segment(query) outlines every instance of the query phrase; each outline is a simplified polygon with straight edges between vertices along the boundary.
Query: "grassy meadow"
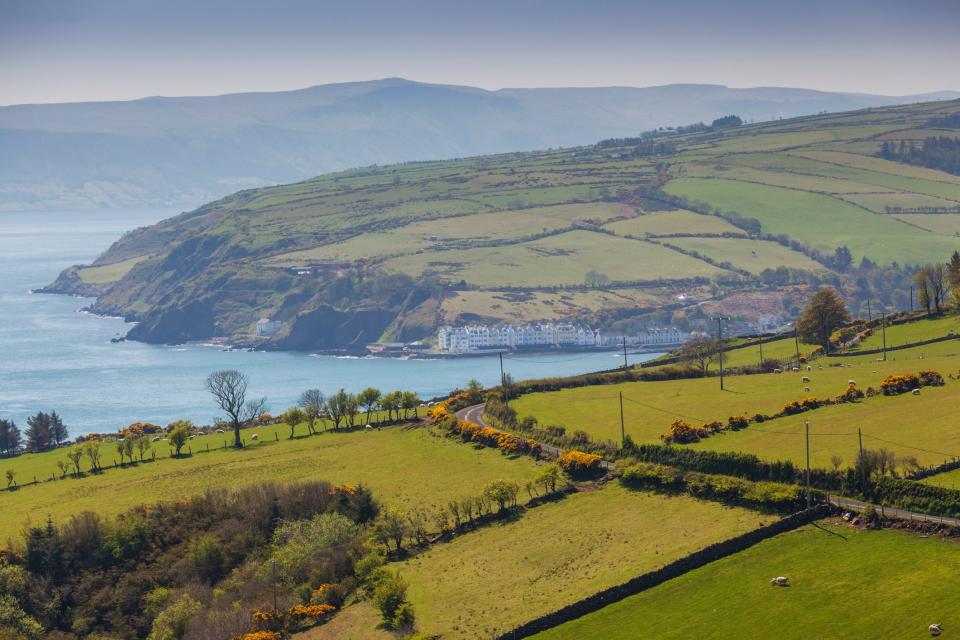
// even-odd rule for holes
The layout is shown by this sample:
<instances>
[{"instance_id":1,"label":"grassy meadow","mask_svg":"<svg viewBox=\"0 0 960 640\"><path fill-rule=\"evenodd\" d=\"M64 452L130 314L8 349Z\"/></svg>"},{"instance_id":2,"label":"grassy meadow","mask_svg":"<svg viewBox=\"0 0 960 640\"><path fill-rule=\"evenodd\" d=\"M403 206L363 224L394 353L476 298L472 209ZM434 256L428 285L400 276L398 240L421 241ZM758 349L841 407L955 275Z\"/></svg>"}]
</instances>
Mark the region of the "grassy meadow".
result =
<instances>
[{"instance_id":1,"label":"grassy meadow","mask_svg":"<svg viewBox=\"0 0 960 640\"><path fill-rule=\"evenodd\" d=\"M812 525L781 535L563 625L534 636L538 640L573 640L582 638L679 640L689 638L711 639L776 637L785 639L828 638L874 639L928 637L927 625L941 622L946 632L959 621L953 595L960 586L960 545L954 540L888 530L872 531L825 523L822 528ZM789 588L771 587L769 578L782 575L790 578Z\"/></svg>"},{"instance_id":2,"label":"grassy meadow","mask_svg":"<svg viewBox=\"0 0 960 640\"><path fill-rule=\"evenodd\" d=\"M136 505L183 498L210 489L235 487L261 482L288 482L314 479L369 486L378 500L401 508L445 505L449 499L479 493L489 481L504 478L524 483L538 474L538 465L530 458L511 459L492 449L476 449L442 437L429 430L392 427L372 431L332 432L290 440L283 439L289 428L280 428L280 440L271 442L263 430L257 430L266 440L241 450L230 448L199 453L198 439L191 441L195 455L178 459L167 459L114 469L76 479L72 477L0 493L0 542L16 536L24 524L42 522L49 516L60 523L79 511L90 510L105 515L116 515ZM8 464L16 459L0 462L0 473ZM222 434L218 441L222 448Z\"/></svg>"},{"instance_id":3,"label":"grassy meadow","mask_svg":"<svg viewBox=\"0 0 960 640\"><path fill-rule=\"evenodd\" d=\"M573 494L562 500L531 509L517 519L489 526L435 546L411 559L393 565L410 584L409 597L417 612L419 629L450 639L488 638L515 625L667 563L711 543L722 540L770 521L772 517L691 498L630 491L612 484L598 490Z\"/></svg>"},{"instance_id":4,"label":"grassy meadow","mask_svg":"<svg viewBox=\"0 0 960 640\"><path fill-rule=\"evenodd\" d=\"M751 425L741 431L720 433L690 446L703 449L750 452L768 460L786 459L805 463L804 421L811 421L811 457L813 466L830 468L833 455L842 456L844 466L853 462L858 448L857 429L863 430L865 448L887 448L902 456L915 456L923 465L939 464L955 455L960 458L960 434L954 426L954 408L960 400L960 383L946 377L960 368L960 343L951 341L888 353L888 360L880 363L874 355L816 359L810 371L726 377L723 392L716 377L594 386L524 395L510 403L520 416L535 416L542 425L563 425L568 431L583 430L595 439L620 441L620 412L618 394L623 392L625 430L637 443L657 443L672 421L680 417L696 425L715 420L724 422L732 415L774 414L786 403L809 396L834 397L843 392L849 379L855 379L860 389L877 388L885 375L935 369L947 379L945 387L924 389L920 395L878 396L853 404L833 405L800 414ZM800 379L805 376L811 379L806 384Z\"/></svg>"}]
</instances>

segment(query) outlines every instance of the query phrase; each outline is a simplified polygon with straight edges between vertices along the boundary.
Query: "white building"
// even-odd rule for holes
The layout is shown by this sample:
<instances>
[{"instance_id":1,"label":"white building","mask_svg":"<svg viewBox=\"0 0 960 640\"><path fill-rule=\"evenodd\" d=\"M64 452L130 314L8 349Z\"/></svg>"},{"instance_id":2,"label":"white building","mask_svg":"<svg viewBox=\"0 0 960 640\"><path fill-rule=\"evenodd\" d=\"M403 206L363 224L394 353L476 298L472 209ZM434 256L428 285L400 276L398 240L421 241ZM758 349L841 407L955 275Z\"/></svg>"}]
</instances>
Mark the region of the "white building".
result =
<instances>
[{"instance_id":1,"label":"white building","mask_svg":"<svg viewBox=\"0 0 960 640\"><path fill-rule=\"evenodd\" d=\"M656 327L650 328L643 332L638 336L638 344L645 345L665 345L680 344L689 339L690 334L682 332L677 327Z\"/></svg>"},{"instance_id":2,"label":"white building","mask_svg":"<svg viewBox=\"0 0 960 640\"><path fill-rule=\"evenodd\" d=\"M262 318L256 322L255 334L258 336L269 337L277 334L284 328L285 324L284 322L277 320L272 320L268 318Z\"/></svg>"},{"instance_id":3,"label":"white building","mask_svg":"<svg viewBox=\"0 0 960 640\"><path fill-rule=\"evenodd\" d=\"M588 327L581 327L570 324L538 323L521 325L505 325L497 327L490 327L479 325L455 326L445 326L438 329L437 345L440 352L463 353L487 349L543 346L548 347L571 346L600 346L600 333Z\"/></svg>"}]
</instances>

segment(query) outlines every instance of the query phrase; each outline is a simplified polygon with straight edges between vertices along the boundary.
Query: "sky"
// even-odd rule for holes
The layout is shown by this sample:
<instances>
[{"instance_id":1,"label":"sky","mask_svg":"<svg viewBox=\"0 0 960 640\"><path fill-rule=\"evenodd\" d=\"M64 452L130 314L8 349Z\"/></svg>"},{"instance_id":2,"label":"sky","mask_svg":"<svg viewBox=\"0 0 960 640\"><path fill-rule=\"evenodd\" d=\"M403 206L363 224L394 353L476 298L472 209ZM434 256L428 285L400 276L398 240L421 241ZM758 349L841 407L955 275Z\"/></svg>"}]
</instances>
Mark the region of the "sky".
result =
<instances>
[{"instance_id":1,"label":"sky","mask_svg":"<svg viewBox=\"0 0 960 640\"><path fill-rule=\"evenodd\" d=\"M156 95L209 95L233 92L285 90L326 83L401 77L419 81L479 86L483 88L616 85L647 86L676 83L714 83L736 87L779 86L898 95L960 88L960 0L670 0L657 2L610 0L418 0L0 0L0 104L128 99Z\"/></svg>"}]
</instances>

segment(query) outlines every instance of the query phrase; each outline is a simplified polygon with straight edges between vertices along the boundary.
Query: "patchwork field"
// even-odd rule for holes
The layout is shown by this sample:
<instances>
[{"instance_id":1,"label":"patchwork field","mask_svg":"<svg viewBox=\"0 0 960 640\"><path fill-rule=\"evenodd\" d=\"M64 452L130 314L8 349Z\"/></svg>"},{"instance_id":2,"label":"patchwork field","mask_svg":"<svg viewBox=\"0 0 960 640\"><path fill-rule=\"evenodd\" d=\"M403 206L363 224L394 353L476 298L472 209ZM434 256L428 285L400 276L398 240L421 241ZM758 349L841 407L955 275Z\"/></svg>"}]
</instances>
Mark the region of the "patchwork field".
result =
<instances>
[{"instance_id":1,"label":"patchwork field","mask_svg":"<svg viewBox=\"0 0 960 640\"><path fill-rule=\"evenodd\" d=\"M660 640L695 638L709 639L778 637L786 639L829 638L874 639L928 637L927 625L942 622L945 632L960 621L951 595L960 587L960 545L956 541L892 531L867 531L828 523L824 528L809 526L771 539L569 623L535 636L539 640L598 638L613 640L648 638ZM785 588L770 587L770 577L788 575L791 585Z\"/></svg>"},{"instance_id":2,"label":"patchwork field","mask_svg":"<svg viewBox=\"0 0 960 640\"><path fill-rule=\"evenodd\" d=\"M268 441L240 450L218 450L173 460L167 459L126 468L109 469L100 474L77 479L70 478L0 493L0 541L15 535L26 521L41 522L49 516L60 522L78 511L89 510L105 515L116 515L135 505L188 497L212 488L233 487L265 481L282 482L321 479L337 483L362 484L371 488L379 500L399 507L444 505L453 497L478 494L489 481L505 477L523 483L537 475L538 465L529 458L510 459L491 449L475 449L435 435L430 430L395 427L370 432L329 432L312 437L284 441L285 430L280 431L280 441ZM30 463L29 456L0 463L0 471L7 469L9 462ZM195 438L193 446L196 453L201 446ZM29 475L20 473L21 483Z\"/></svg>"},{"instance_id":3,"label":"patchwork field","mask_svg":"<svg viewBox=\"0 0 960 640\"><path fill-rule=\"evenodd\" d=\"M617 289L611 290L546 292L478 291L458 291L443 300L441 310L445 322L451 323L461 316L473 317L494 315L515 322L562 319L573 313L595 311L616 306L649 307L667 298L670 293L657 289Z\"/></svg>"},{"instance_id":4,"label":"patchwork field","mask_svg":"<svg viewBox=\"0 0 960 640\"><path fill-rule=\"evenodd\" d=\"M669 497L651 493L629 491L611 484L600 490L572 495L561 501L532 509L515 521L489 526L432 548L410 560L394 565L410 584L409 597L417 611L418 625L425 632L439 634L448 639L488 638L515 625L667 563L710 543L725 539L770 521L772 517L685 497Z\"/></svg>"},{"instance_id":5,"label":"patchwork field","mask_svg":"<svg viewBox=\"0 0 960 640\"><path fill-rule=\"evenodd\" d=\"M673 211L660 211L649 213L626 220L622 220L606 224L606 228L615 232L619 235L627 235L638 237L682 233L744 233L721 217L704 215L685 210L675 210Z\"/></svg>"},{"instance_id":6,"label":"patchwork field","mask_svg":"<svg viewBox=\"0 0 960 640\"><path fill-rule=\"evenodd\" d=\"M766 269L775 269L781 266L789 268L814 272L826 272L825 267L802 253L790 249L775 242L735 238L698 238L670 238L663 241L686 251L692 251L705 256L720 264L728 263L736 268L745 270L756 276Z\"/></svg>"},{"instance_id":7,"label":"patchwork field","mask_svg":"<svg viewBox=\"0 0 960 640\"><path fill-rule=\"evenodd\" d=\"M631 383L577 388L522 396L510 403L520 416L534 415L542 425L563 425L568 431L583 430L595 439L620 441L619 392L623 391L625 430L637 443L657 442L673 420L681 417L696 425L715 420L725 422L730 415L774 414L786 403L809 396L836 397L846 388L848 379L855 379L860 388L877 387L886 374L935 369L946 377L960 367L960 344L952 341L889 353L887 362L877 362L875 356L855 356L814 360L811 372L726 377L725 391L720 391L718 378ZM884 447L900 456L915 456L923 465L939 464L955 455L960 458L960 435L954 427L953 408L960 399L960 383L947 378L945 387L924 389L920 396L876 396L855 404L835 405L750 426L740 431L721 433L689 446L706 449L750 452L768 460L789 459L801 464L805 461L804 420L811 423L811 457L814 467L830 467L832 455L841 455L843 467L853 462L858 447L857 430L862 429L865 447L875 449ZM802 375L811 378L806 384L801 381Z\"/></svg>"}]
</instances>

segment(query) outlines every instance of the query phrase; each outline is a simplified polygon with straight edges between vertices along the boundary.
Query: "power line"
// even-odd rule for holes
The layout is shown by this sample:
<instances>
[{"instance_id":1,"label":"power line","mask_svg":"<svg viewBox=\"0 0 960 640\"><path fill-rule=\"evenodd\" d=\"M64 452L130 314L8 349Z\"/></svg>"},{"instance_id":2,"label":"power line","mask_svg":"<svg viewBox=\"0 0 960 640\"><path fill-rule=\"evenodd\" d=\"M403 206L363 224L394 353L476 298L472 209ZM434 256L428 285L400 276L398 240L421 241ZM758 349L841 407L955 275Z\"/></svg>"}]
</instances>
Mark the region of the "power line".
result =
<instances>
[{"instance_id":1,"label":"power line","mask_svg":"<svg viewBox=\"0 0 960 640\"><path fill-rule=\"evenodd\" d=\"M863 436L875 440L888 444L915 450L927 453L946 456L956 459L960 458L960 455L939 451L930 450L910 445L887 440L864 433Z\"/></svg>"},{"instance_id":2,"label":"power line","mask_svg":"<svg viewBox=\"0 0 960 640\"><path fill-rule=\"evenodd\" d=\"M637 405L663 413L687 419L702 422L706 422L701 418L685 415L674 411L667 410L635 400L624 395L624 399Z\"/></svg>"}]
</instances>

